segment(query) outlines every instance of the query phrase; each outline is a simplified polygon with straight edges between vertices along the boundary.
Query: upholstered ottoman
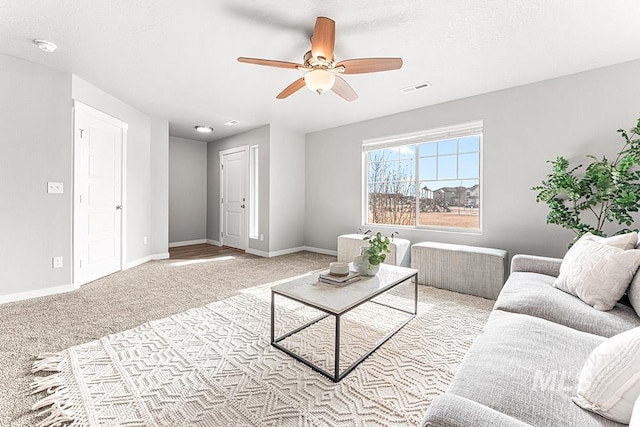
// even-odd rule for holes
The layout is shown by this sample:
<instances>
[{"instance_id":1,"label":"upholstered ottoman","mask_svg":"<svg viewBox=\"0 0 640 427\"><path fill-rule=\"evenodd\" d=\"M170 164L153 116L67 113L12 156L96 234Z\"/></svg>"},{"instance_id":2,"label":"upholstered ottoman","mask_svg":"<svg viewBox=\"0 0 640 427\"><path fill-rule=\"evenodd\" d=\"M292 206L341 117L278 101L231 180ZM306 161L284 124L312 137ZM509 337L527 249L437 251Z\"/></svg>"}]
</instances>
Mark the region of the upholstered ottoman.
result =
<instances>
[{"instance_id":1,"label":"upholstered ottoman","mask_svg":"<svg viewBox=\"0 0 640 427\"><path fill-rule=\"evenodd\" d=\"M430 242L421 242L413 245L411 249L411 267L419 270L418 283L495 300L499 294L506 279L508 260L508 254L506 250Z\"/></svg>"},{"instance_id":2,"label":"upholstered ottoman","mask_svg":"<svg viewBox=\"0 0 640 427\"><path fill-rule=\"evenodd\" d=\"M354 258L360 255L361 247L369 247L369 242L362 239L366 236L362 234L348 234L337 237L337 260L340 262L352 262ZM389 246L390 253L388 253L384 262L386 264L409 267L410 262L409 258L410 254L410 241L395 237Z\"/></svg>"}]
</instances>

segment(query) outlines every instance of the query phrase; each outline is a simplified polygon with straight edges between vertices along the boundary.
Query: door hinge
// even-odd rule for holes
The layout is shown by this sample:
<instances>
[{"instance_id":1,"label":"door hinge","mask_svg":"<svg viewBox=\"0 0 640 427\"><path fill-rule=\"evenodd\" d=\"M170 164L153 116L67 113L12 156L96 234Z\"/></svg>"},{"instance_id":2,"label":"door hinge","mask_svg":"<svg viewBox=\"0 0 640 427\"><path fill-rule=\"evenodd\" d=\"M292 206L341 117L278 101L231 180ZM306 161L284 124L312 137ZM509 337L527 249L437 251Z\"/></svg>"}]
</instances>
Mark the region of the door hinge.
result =
<instances>
[{"instance_id":1,"label":"door hinge","mask_svg":"<svg viewBox=\"0 0 640 427\"><path fill-rule=\"evenodd\" d=\"M221 203L225 203L222 201L225 199L221 198Z\"/></svg>"},{"instance_id":2,"label":"door hinge","mask_svg":"<svg viewBox=\"0 0 640 427\"><path fill-rule=\"evenodd\" d=\"M79 129L80 133L80 137L82 140L83 136L83 135L85 131L85 129Z\"/></svg>"},{"instance_id":3,"label":"door hinge","mask_svg":"<svg viewBox=\"0 0 640 427\"><path fill-rule=\"evenodd\" d=\"M223 232L221 232L220 235L220 237L223 237Z\"/></svg>"},{"instance_id":4,"label":"door hinge","mask_svg":"<svg viewBox=\"0 0 640 427\"><path fill-rule=\"evenodd\" d=\"M224 169L224 164L221 164L221 169Z\"/></svg>"},{"instance_id":5,"label":"door hinge","mask_svg":"<svg viewBox=\"0 0 640 427\"><path fill-rule=\"evenodd\" d=\"M81 204L83 201L83 196L81 195L79 195L79 203Z\"/></svg>"},{"instance_id":6,"label":"door hinge","mask_svg":"<svg viewBox=\"0 0 640 427\"><path fill-rule=\"evenodd\" d=\"M82 268L82 260L79 260L79 267Z\"/></svg>"}]
</instances>

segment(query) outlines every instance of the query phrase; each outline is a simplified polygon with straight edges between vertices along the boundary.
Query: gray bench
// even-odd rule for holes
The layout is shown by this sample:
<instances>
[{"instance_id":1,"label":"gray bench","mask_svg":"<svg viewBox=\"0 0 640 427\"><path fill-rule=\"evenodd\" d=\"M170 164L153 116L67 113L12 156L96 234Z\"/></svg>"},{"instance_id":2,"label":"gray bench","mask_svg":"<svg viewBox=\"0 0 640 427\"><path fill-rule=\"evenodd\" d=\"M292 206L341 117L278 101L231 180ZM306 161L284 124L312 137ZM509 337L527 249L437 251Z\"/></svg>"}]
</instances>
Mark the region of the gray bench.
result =
<instances>
[{"instance_id":1,"label":"gray bench","mask_svg":"<svg viewBox=\"0 0 640 427\"><path fill-rule=\"evenodd\" d=\"M508 254L506 250L430 242L415 243L411 248L411 267L418 270L418 280L421 284L495 300L499 294L506 280L508 261Z\"/></svg>"}]
</instances>

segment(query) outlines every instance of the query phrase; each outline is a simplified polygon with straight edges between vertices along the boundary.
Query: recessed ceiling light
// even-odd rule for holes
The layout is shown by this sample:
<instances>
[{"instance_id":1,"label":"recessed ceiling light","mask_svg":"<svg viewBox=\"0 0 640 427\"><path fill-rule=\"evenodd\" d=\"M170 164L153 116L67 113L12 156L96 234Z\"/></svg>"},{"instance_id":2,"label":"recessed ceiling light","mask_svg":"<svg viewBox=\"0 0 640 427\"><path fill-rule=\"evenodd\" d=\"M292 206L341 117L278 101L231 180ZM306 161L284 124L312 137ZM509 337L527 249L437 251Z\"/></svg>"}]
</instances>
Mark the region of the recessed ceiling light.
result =
<instances>
[{"instance_id":1,"label":"recessed ceiling light","mask_svg":"<svg viewBox=\"0 0 640 427\"><path fill-rule=\"evenodd\" d=\"M53 43L45 40L37 39L36 39L32 41L42 50L49 53L54 52L57 48L57 46Z\"/></svg>"},{"instance_id":2,"label":"recessed ceiling light","mask_svg":"<svg viewBox=\"0 0 640 427\"><path fill-rule=\"evenodd\" d=\"M424 82L418 84L400 89L401 93L409 93L413 92L430 87L432 85L428 82Z\"/></svg>"},{"instance_id":3,"label":"recessed ceiling light","mask_svg":"<svg viewBox=\"0 0 640 427\"><path fill-rule=\"evenodd\" d=\"M240 123L239 121L235 120L231 120L223 124L226 126L234 126Z\"/></svg>"},{"instance_id":4,"label":"recessed ceiling light","mask_svg":"<svg viewBox=\"0 0 640 427\"><path fill-rule=\"evenodd\" d=\"M198 132L205 133L211 133L215 130L211 127L202 125L198 125L194 127Z\"/></svg>"}]
</instances>

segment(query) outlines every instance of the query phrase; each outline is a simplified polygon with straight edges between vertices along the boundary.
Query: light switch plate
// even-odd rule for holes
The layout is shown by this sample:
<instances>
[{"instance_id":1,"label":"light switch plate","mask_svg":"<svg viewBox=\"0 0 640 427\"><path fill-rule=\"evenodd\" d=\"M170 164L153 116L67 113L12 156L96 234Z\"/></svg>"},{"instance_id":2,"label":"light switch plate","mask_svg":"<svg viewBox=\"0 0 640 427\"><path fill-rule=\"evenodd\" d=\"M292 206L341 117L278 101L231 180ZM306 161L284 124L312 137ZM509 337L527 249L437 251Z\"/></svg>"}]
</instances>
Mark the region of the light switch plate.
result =
<instances>
[{"instance_id":1,"label":"light switch plate","mask_svg":"<svg viewBox=\"0 0 640 427\"><path fill-rule=\"evenodd\" d=\"M63 266L63 257L53 257L52 260L52 268L62 268Z\"/></svg>"},{"instance_id":2,"label":"light switch plate","mask_svg":"<svg viewBox=\"0 0 640 427\"><path fill-rule=\"evenodd\" d=\"M63 192L63 183L61 182L48 182L47 185L47 192L50 194L62 194Z\"/></svg>"}]
</instances>

